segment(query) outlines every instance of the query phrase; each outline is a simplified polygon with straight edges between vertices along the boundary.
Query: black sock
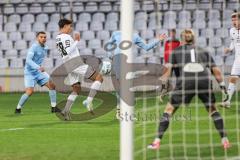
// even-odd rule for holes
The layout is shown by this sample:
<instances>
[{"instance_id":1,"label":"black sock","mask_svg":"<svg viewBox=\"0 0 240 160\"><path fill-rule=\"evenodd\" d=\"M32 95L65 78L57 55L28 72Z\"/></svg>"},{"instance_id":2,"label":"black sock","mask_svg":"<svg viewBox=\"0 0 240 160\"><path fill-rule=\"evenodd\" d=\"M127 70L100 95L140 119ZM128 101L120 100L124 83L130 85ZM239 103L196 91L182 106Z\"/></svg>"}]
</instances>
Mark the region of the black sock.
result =
<instances>
[{"instance_id":1,"label":"black sock","mask_svg":"<svg viewBox=\"0 0 240 160\"><path fill-rule=\"evenodd\" d=\"M219 133L221 137L221 138L226 137L226 134L224 130L224 125L223 120L220 114L218 113L220 112L214 112L212 115L212 116L214 123L215 126Z\"/></svg>"},{"instance_id":2,"label":"black sock","mask_svg":"<svg viewBox=\"0 0 240 160\"><path fill-rule=\"evenodd\" d=\"M160 121L158 133L158 136L161 140L162 138L164 133L167 129L169 125L169 121L170 115L167 113L163 113L163 115Z\"/></svg>"}]
</instances>

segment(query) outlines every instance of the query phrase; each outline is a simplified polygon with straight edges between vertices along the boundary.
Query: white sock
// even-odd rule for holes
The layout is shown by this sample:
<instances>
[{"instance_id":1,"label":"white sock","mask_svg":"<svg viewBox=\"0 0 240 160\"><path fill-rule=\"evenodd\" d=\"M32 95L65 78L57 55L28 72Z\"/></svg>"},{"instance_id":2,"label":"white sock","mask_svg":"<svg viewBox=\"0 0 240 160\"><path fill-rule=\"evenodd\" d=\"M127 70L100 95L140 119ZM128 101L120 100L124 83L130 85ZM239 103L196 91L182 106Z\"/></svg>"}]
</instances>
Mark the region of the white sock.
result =
<instances>
[{"instance_id":1,"label":"white sock","mask_svg":"<svg viewBox=\"0 0 240 160\"><path fill-rule=\"evenodd\" d=\"M229 96L228 101L230 102L233 95L235 91L236 87L237 86L233 83L229 83L228 90L229 91L227 91Z\"/></svg>"},{"instance_id":2,"label":"white sock","mask_svg":"<svg viewBox=\"0 0 240 160\"><path fill-rule=\"evenodd\" d=\"M93 99L97 92L97 89L98 91L102 83L99 81L94 81L92 85L91 84L91 88L89 94L87 98L87 100L89 103L93 101Z\"/></svg>"},{"instance_id":3,"label":"white sock","mask_svg":"<svg viewBox=\"0 0 240 160\"><path fill-rule=\"evenodd\" d=\"M21 106L19 105L17 105L17 109L21 109Z\"/></svg>"},{"instance_id":4,"label":"white sock","mask_svg":"<svg viewBox=\"0 0 240 160\"><path fill-rule=\"evenodd\" d=\"M51 102L51 107L56 107L56 103L55 102Z\"/></svg>"},{"instance_id":5,"label":"white sock","mask_svg":"<svg viewBox=\"0 0 240 160\"><path fill-rule=\"evenodd\" d=\"M70 112L72 106L78 95L74 92L72 92L68 97L65 107L62 111L62 113L66 113Z\"/></svg>"},{"instance_id":6,"label":"white sock","mask_svg":"<svg viewBox=\"0 0 240 160\"><path fill-rule=\"evenodd\" d=\"M117 107L117 110L120 110L120 105L117 105L116 109Z\"/></svg>"}]
</instances>

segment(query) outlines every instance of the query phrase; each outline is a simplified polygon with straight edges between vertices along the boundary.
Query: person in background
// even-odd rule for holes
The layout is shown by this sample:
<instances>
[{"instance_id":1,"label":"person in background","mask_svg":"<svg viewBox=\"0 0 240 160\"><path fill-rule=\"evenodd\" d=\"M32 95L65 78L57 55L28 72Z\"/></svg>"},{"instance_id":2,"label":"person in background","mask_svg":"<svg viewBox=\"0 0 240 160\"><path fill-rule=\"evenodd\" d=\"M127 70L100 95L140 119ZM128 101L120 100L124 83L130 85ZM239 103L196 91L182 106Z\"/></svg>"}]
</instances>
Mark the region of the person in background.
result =
<instances>
[{"instance_id":1,"label":"person in background","mask_svg":"<svg viewBox=\"0 0 240 160\"><path fill-rule=\"evenodd\" d=\"M169 55L171 54L174 49L180 46L180 42L177 38L176 40L176 29L170 29L168 32L169 36L168 34L169 39L165 42L164 47L164 63L168 63L169 59Z\"/></svg>"}]
</instances>

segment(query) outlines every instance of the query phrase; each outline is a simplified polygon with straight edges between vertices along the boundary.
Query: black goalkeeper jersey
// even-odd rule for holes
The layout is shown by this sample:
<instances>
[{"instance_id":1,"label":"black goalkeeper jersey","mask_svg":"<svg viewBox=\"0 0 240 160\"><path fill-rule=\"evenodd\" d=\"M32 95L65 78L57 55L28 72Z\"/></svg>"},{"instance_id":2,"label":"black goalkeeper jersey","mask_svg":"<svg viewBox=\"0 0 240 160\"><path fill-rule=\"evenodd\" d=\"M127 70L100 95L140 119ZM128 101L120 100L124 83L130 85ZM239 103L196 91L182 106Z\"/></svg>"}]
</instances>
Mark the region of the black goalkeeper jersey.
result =
<instances>
[{"instance_id":1,"label":"black goalkeeper jersey","mask_svg":"<svg viewBox=\"0 0 240 160\"><path fill-rule=\"evenodd\" d=\"M216 65L213 59L207 50L200 47L198 47L191 45L182 45L174 50L170 57L169 64L170 62L173 66L173 70L177 71L174 73L179 73L175 76L177 77L177 82L186 81L184 82L191 81L197 81L195 80L204 81L209 81L211 78L211 74L208 70L215 66L217 66ZM191 63L192 63L191 54L191 50L194 49L195 55L194 60L195 58L195 62L193 63L198 63L202 65L204 70L202 72L194 73L185 72L183 69L186 64Z\"/></svg>"}]
</instances>

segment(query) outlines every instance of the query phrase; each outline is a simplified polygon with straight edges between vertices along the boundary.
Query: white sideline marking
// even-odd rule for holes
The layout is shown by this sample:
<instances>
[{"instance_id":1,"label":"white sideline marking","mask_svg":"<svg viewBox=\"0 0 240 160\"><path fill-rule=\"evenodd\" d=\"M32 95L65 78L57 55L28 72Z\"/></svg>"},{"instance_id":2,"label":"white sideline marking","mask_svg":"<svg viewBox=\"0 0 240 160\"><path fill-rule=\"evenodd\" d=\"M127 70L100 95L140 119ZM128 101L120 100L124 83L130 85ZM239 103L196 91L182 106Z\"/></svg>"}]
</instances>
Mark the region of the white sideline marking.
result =
<instances>
[{"instance_id":1,"label":"white sideline marking","mask_svg":"<svg viewBox=\"0 0 240 160\"><path fill-rule=\"evenodd\" d=\"M11 131L22 130L26 128L9 128L7 129L1 129L0 131Z\"/></svg>"}]
</instances>

